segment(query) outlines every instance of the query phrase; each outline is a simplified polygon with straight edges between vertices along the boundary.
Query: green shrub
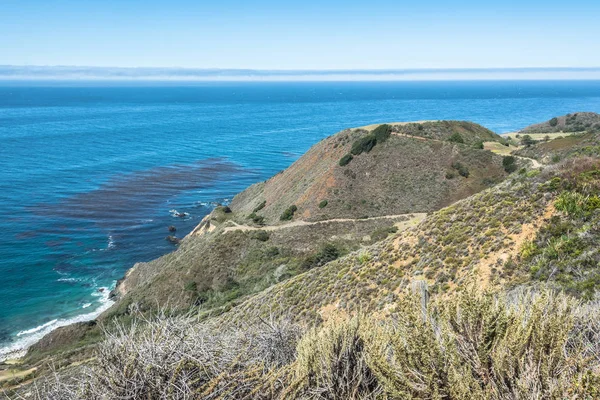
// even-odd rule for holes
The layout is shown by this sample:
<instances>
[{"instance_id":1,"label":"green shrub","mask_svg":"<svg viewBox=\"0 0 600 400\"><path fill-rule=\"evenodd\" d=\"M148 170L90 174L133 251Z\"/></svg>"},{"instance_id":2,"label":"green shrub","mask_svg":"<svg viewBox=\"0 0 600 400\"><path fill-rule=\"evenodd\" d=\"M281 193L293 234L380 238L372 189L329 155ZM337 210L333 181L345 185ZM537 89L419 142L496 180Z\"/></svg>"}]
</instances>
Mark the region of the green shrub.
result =
<instances>
[{"instance_id":1,"label":"green shrub","mask_svg":"<svg viewBox=\"0 0 600 400\"><path fill-rule=\"evenodd\" d=\"M280 217L280 220L285 221L290 220L293 218L294 214L297 210L297 206L296 205L292 205L285 210Z\"/></svg>"},{"instance_id":2,"label":"green shrub","mask_svg":"<svg viewBox=\"0 0 600 400\"><path fill-rule=\"evenodd\" d=\"M301 268L304 271L317 267L321 266L340 257L342 253L334 244L327 243L323 246L320 249L316 254L308 256L302 261Z\"/></svg>"},{"instance_id":3,"label":"green shrub","mask_svg":"<svg viewBox=\"0 0 600 400\"><path fill-rule=\"evenodd\" d=\"M507 173L511 173L515 171L516 171L517 167L516 162L516 158L513 156L504 156L502 162L504 169Z\"/></svg>"},{"instance_id":4,"label":"green shrub","mask_svg":"<svg viewBox=\"0 0 600 400\"><path fill-rule=\"evenodd\" d=\"M370 134L360 138L353 143L351 150L351 154L355 155L359 155L364 152L366 153L370 152L377 143L377 140L374 134Z\"/></svg>"},{"instance_id":5,"label":"green shrub","mask_svg":"<svg viewBox=\"0 0 600 400\"><path fill-rule=\"evenodd\" d=\"M328 200L322 200L319 204L319 208L321 208L321 209L327 206L328 204Z\"/></svg>"},{"instance_id":6,"label":"green shrub","mask_svg":"<svg viewBox=\"0 0 600 400\"><path fill-rule=\"evenodd\" d=\"M484 149L484 145L483 141L478 141L473 144L473 148L478 149Z\"/></svg>"},{"instance_id":7,"label":"green shrub","mask_svg":"<svg viewBox=\"0 0 600 400\"><path fill-rule=\"evenodd\" d=\"M452 164L452 168L453 168L462 176L466 178L468 178L470 174L466 166L465 166L459 162L455 162Z\"/></svg>"},{"instance_id":8,"label":"green shrub","mask_svg":"<svg viewBox=\"0 0 600 400\"><path fill-rule=\"evenodd\" d=\"M253 233L252 236L255 239L264 242L268 241L270 236L268 232L264 230L258 230Z\"/></svg>"},{"instance_id":9,"label":"green shrub","mask_svg":"<svg viewBox=\"0 0 600 400\"><path fill-rule=\"evenodd\" d=\"M386 124L382 124L373 130L371 134L375 136L377 144L378 143L382 143L386 141L391 135L392 130L391 126L390 126Z\"/></svg>"},{"instance_id":10,"label":"green shrub","mask_svg":"<svg viewBox=\"0 0 600 400\"><path fill-rule=\"evenodd\" d=\"M350 163L350 162L353 158L352 154L345 154L339 161L339 165L341 166L345 166Z\"/></svg>"},{"instance_id":11,"label":"green shrub","mask_svg":"<svg viewBox=\"0 0 600 400\"><path fill-rule=\"evenodd\" d=\"M372 241L380 241L386 238L391 234L396 233L399 229L395 226L388 226L386 227L380 227L373 231L370 236Z\"/></svg>"},{"instance_id":12,"label":"green shrub","mask_svg":"<svg viewBox=\"0 0 600 400\"><path fill-rule=\"evenodd\" d=\"M255 212L254 212L249 215L248 216L247 218L252 220L255 223L261 225L264 223L264 217L256 214Z\"/></svg>"},{"instance_id":13,"label":"green shrub","mask_svg":"<svg viewBox=\"0 0 600 400\"><path fill-rule=\"evenodd\" d=\"M549 125L552 127L556 127L558 124L558 119L555 117L553 118L549 121Z\"/></svg>"},{"instance_id":14,"label":"green shrub","mask_svg":"<svg viewBox=\"0 0 600 400\"><path fill-rule=\"evenodd\" d=\"M255 213L263 209L266 205L266 200L262 202L253 210L253 213Z\"/></svg>"},{"instance_id":15,"label":"green shrub","mask_svg":"<svg viewBox=\"0 0 600 400\"><path fill-rule=\"evenodd\" d=\"M524 135L521 139L521 144L527 147L531 147L530 146L535 143L535 140L529 135Z\"/></svg>"},{"instance_id":16,"label":"green shrub","mask_svg":"<svg viewBox=\"0 0 600 400\"><path fill-rule=\"evenodd\" d=\"M185 283L184 288L185 291L194 292L194 293L197 292L197 283L194 281L189 281Z\"/></svg>"},{"instance_id":17,"label":"green shrub","mask_svg":"<svg viewBox=\"0 0 600 400\"><path fill-rule=\"evenodd\" d=\"M454 132L447 140L450 142L464 144L464 140L461 134L457 132Z\"/></svg>"}]
</instances>

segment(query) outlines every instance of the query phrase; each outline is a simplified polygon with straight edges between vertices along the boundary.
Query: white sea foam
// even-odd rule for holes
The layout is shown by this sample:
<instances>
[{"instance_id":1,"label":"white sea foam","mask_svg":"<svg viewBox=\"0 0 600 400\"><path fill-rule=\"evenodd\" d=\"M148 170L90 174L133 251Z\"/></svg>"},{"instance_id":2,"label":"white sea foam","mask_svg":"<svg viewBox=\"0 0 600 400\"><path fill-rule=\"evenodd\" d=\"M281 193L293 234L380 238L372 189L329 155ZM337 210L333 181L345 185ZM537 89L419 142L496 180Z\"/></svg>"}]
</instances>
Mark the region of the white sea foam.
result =
<instances>
[{"instance_id":1,"label":"white sea foam","mask_svg":"<svg viewBox=\"0 0 600 400\"><path fill-rule=\"evenodd\" d=\"M20 338L7 346L0 348L0 362L10 359L17 358L24 356L28 348L37 342L46 335L57 328L69 325L74 323L87 321L95 319L98 315L105 311L115 303L109 299L110 292L109 288L105 287L100 291L95 291L92 295L96 297L100 297L97 308L90 312L69 318L53 320L37 327L19 332L16 336Z\"/></svg>"},{"instance_id":2,"label":"white sea foam","mask_svg":"<svg viewBox=\"0 0 600 400\"><path fill-rule=\"evenodd\" d=\"M80 279L70 277L72 278L61 278L57 279L57 282L78 282L79 280Z\"/></svg>"},{"instance_id":3,"label":"white sea foam","mask_svg":"<svg viewBox=\"0 0 600 400\"><path fill-rule=\"evenodd\" d=\"M115 247L115 243L112 235L110 235L109 234L108 239L107 249L111 249Z\"/></svg>"},{"instance_id":4,"label":"white sea foam","mask_svg":"<svg viewBox=\"0 0 600 400\"><path fill-rule=\"evenodd\" d=\"M93 304L91 303L86 303L82 305L83 310L84 309L89 307Z\"/></svg>"},{"instance_id":5,"label":"white sea foam","mask_svg":"<svg viewBox=\"0 0 600 400\"><path fill-rule=\"evenodd\" d=\"M39 331L53 325L54 324L59 321L56 319L53 320L48 322L44 324L37 327L19 332L16 336L19 337L24 335L28 335Z\"/></svg>"}]
</instances>

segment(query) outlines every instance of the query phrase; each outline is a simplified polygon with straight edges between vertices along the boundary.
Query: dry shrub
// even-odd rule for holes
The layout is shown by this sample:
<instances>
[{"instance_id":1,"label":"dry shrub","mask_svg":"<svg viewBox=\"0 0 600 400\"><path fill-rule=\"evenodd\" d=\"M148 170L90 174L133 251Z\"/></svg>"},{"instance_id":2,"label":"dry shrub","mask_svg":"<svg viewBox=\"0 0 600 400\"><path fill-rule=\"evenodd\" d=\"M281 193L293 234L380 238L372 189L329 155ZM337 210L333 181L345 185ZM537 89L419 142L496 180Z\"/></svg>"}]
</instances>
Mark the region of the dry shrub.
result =
<instances>
[{"instance_id":1,"label":"dry shrub","mask_svg":"<svg viewBox=\"0 0 600 400\"><path fill-rule=\"evenodd\" d=\"M243 330L224 330L217 326L199 324L192 318L163 316L137 322L109 333L106 342L99 348L97 362L68 377L60 376L36 383L34 398L45 399L380 399L539 399L594 398L600 397L600 301L582 304L569 296L545 289L505 292L479 289L474 285L457 292L429 299L426 285L421 284L413 294L406 295L397 305L392 316L384 319L371 316L335 319L304 334L298 327L287 322L269 320Z\"/></svg>"}]
</instances>

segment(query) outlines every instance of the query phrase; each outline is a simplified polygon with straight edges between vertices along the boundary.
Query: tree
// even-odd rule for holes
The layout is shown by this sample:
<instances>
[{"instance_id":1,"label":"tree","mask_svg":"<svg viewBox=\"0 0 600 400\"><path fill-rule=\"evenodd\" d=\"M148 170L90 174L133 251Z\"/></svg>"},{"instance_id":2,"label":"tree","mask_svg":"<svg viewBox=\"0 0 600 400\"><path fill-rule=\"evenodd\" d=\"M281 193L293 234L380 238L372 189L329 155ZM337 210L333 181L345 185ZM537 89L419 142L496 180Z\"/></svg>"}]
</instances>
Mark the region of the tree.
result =
<instances>
[{"instance_id":1,"label":"tree","mask_svg":"<svg viewBox=\"0 0 600 400\"><path fill-rule=\"evenodd\" d=\"M558 119L555 117L553 118L549 121L549 125L552 127L556 127L558 124Z\"/></svg>"}]
</instances>

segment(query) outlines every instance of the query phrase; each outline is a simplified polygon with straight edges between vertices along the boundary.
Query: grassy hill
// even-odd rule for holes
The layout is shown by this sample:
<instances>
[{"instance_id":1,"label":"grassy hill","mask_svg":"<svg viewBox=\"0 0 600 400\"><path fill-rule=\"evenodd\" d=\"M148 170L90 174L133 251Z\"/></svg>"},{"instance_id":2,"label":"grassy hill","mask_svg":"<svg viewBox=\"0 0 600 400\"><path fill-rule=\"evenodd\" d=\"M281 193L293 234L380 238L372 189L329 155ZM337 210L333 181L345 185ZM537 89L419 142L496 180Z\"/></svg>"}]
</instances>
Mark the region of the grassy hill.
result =
<instances>
[{"instance_id":1,"label":"grassy hill","mask_svg":"<svg viewBox=\"0 0 600 400\"><path fill-rule=\"evenodd\" d=\"M234 198L230 206L233 211L242 217L251 216L268 225L286 223L281 218L290 207L295 206L296 210L289 218L313 221L341 218L359 218L416 212L430 212L477 192L502 180L506 175L502 165L502 158L489 152L476 148L475 144L493 140L502 141L500 137L478 125L466 122L441 121L375 126L372 130L360 129L346 130L324 140L312 148L288 169L266 181L252 186ZM376 129L386 132L381 138L376 138Z\"/></svg>"},{"instance_id":2,"label":"grassy hill","mask_svg":"<svg viewBox=\"0 0 600 400\"><path fill-rule=\"evenodd\" d=\"M581 112L555 117L545 122L532 125L520 130L520 133L526 134L530 133L534 134L538 133L575 132L582 132L587 131L600 132L600 114L589 112Z\"/></svg>"}]
</instances>

